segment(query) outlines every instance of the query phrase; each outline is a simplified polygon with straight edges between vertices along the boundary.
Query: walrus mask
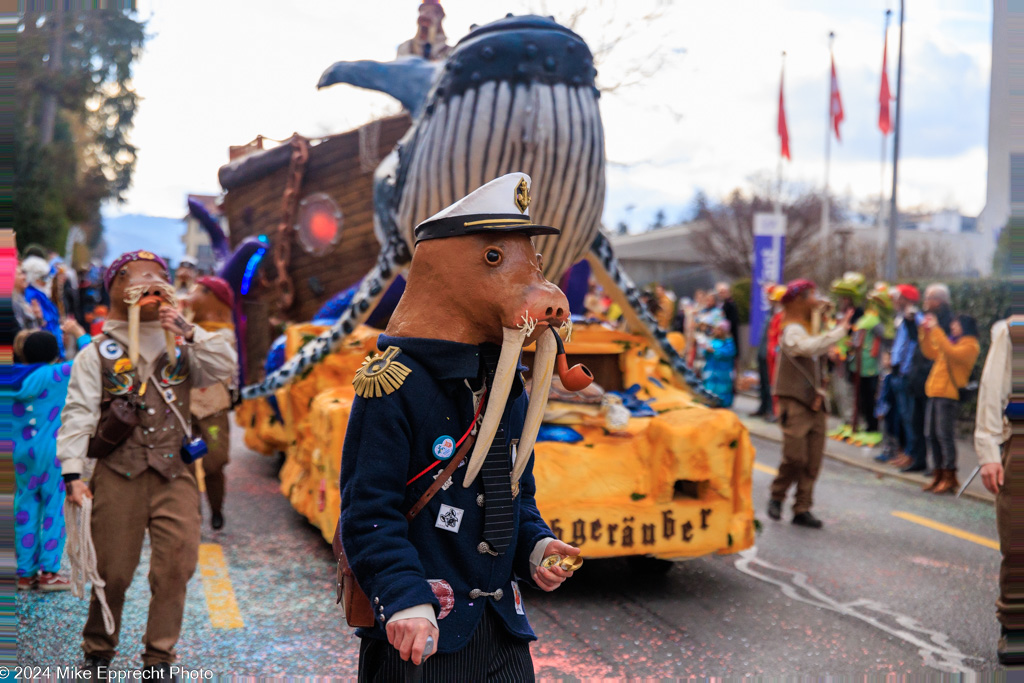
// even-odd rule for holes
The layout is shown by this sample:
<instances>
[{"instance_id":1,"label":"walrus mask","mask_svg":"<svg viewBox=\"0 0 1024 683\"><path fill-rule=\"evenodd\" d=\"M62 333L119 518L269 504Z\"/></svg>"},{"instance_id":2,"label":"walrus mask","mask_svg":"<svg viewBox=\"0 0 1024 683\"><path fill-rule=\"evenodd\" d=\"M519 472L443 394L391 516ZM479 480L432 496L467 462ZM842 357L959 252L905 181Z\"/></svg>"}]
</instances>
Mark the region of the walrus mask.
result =
<instances>
[{"instance_id":1,"label":"walrus mask","mask_svg":"<svg viewBox=\"0 0 1024 683\"><path fill-rule=\"evenodd\" d=\"M516 458L511 481L518 481L526 467L544 415L557 358L562 382L576 391L586 387L593 378L584 366L567 367L557 330L569 322L568 300L558 287L543 277L540 258L529 235L518 232L499 232L495 234L470 234L420 242L415 249L405 290L385 332L390 336L431 338L476 345L488 342L502 345L499 360L476 442L467 468L464 485L468 487L479 473L497 430L513 384L523 346L536 341L533 388L518 449L525 457Z\"/></svg>"},{"instance_id":2,"label":"walrus mask","mask_svg":"<svg viewBox=\"0 0 1024 683\"><path fill-rule=\"evenodd\" d=\"M140 259L121 263L115 263L107 279L107 284L111 302L109 320L128 321L129 358L133 365L138 363L140 329L142 321L150 322L158 319L161 306L177 306L174 290L168 280L166 268L155 260ZM165 331L168 357L172 359L176 357L175 336L169 331Z\"/></svg>"}]
</instances>

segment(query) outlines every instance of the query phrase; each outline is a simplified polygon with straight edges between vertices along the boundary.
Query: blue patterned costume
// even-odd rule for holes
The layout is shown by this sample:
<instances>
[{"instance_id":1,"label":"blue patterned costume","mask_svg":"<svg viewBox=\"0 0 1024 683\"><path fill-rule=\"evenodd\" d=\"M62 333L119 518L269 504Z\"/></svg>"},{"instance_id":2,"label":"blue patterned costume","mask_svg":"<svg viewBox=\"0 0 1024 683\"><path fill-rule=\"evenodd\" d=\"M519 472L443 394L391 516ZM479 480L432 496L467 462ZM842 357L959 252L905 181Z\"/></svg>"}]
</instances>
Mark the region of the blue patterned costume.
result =
<instances>
[{"instance_id":1,"label":"blue patterned costume","mask_svg":"<svg viewBox=\"0 0 1024 683\"><path fill-rule=\"evenodd\" d=\"M66 535L63 509L65 490L60 464L56 457L56 437L61 424L61 414L67 394L71 362L40 366L28 373L19 387L10 394L12 423L11 434L14 440L13 459L16 475L15 516L17 575L30 577L39 572L58 572L60 566Z\"/></svg>"},{"instance_id":2,"label":"blue patterned costume","mask_svg":"<svg viewBox=\"0 0 1024 683\"><path fill-rule=\"evenodd\" d=\"M735 359L737 354L735 343L731 336L724 339L712 339L708 347L703 350L706 361L703 370L704 388L718 396L722 400L721 407L730 407L733 402L734 381L733 376Z\"/></svg>"}]
</instances>

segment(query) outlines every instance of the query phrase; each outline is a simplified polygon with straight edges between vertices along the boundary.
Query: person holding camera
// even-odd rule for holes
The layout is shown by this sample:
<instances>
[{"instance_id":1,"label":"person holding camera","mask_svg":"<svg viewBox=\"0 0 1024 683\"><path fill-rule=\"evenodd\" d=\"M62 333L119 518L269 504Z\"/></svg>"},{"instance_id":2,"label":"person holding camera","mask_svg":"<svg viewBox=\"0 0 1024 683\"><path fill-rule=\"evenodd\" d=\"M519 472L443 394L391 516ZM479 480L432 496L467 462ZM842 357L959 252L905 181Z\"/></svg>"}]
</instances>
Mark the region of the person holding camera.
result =
<instances>
[{"instance_id":1,"label":"person holding camera","mask_svg":"<svg viewBox=\"0 0 1024 683\"><path fill-rule=\"evenodd\" d=\"M853 309L849 309L840 323L828 332L820 333L815 329L829 302L817 297L816 284L800 278L789 283L782 298L784 313L777 372L775 377L774 394L778 399L779 421L783 433L782 460L772 485L768 514L774 520L781 519L782 506L791 485L796 484L793 524L813 528L822 528L822 522L810 512L813 502L813 488L822 464L826 430L825 353L849 333L854 315Z\"/></svg>"},{"instance_id":2,"label":"person holding camera","mask_svg":"<svg viewBox=\"0 0 1024 683\"><path fill-rule=\"evenodd\" d=\"M169 677L182 622L187 583L196 568L200 535L199 490L186 464L202 452L192 440L190 422L190 389L233 380L237 359L231 343L187 322L178 311L166 263L151 252L139 251L121 255L108 269L103 280L111 299L111 311L102 333L78 355L72 369L57 447L69 503L91 513L91 535L95 548L96 573L105 583L105 597L113 622L111 631L105 625L102 604L94 590L83 634L85 665L94 679L103 677L117 651L124 595L136 570L147 529L152 551L149 578L152 595L144 641L143 665L149 677ZM88 486L82 479L88 456L98 459Z\"/></svg>"},{"instance_id":3,"label":"person holding camera","mask_svg":"<svg viewBox=\"0 0 1024 683\"><path fill-rule=\"evenodd\" d=\"M945 333L937 315L928 313L919 329L920 348L924 356L933 362L925 387L927 399L925 418L925 436L935 465L933 482L923 490L938 494L955 492L960 486L956 476L957 462L955 431L960 401L960 389L966 386L980 352L977 324L972 316L962 315L953 318L950 324L950 335Z\"/></svg>"}]
</instances>

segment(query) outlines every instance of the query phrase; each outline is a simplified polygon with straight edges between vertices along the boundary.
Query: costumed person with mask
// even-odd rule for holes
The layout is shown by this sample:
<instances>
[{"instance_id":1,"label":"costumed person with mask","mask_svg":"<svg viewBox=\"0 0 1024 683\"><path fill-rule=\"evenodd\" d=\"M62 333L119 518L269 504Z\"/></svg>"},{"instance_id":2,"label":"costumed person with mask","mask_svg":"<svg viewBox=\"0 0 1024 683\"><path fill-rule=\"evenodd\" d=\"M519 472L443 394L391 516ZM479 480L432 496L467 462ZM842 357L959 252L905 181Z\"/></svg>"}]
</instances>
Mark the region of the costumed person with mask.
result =
<instances>
[{"instance_id":1,"label":"costumed person with mask","mask_svg":"<svg viewBox=\"0 0 1024 683\"><path fill-rule=\"evenodd\" d=\"M813 504L813 489L822 465L827 415L826 404L824 353L849 333L854 312L850 309L837 327L823 333L819 332L821 316L828 301L818 299L814 282L800 279L790 282L782 299L784 315L774 393L778 399L779 421L783 433L782 460L772 486L767 515L776 520L781 519L782 506L791 485L796 484L793 524L820 529L823 523L809 511Z\"/></svg>"},{"instance_id":2,"label":"costumed person with mask","mask_svg":"<svg viewBox=\"0 0 1024 683\"><path fill-rule=\"evenodd\" d=\"M406 41L399 46L397 53L398 57L416 56L431 61L439 61L445 59L451 51L451 47L447 44L443 26L444 11L439 0L423 0L419 8L419 15L417 21L417 32L415 37Z\"/></svg>"},{"instance_id":3,"label":"costumed person with mask","mask_svg":"<svg viewBox=\"0 0 1024 683\"><path fill-rule=\"evenodd\" d=\"M58 340L47 331L28 332L18 345L19 364L12 366L12 382L2 393L10 402L11 434L14 441L13 456L16 485L14 504L15 522L15 548L17 563L17 590L61 591L70 589L69 580L59 574L66 536L64 514L65 485L57 455L56 439L72 366L70 362L60 363ZM90 339L76 322L69 320L64 324L84 347Z\"/></svg>"},{"instance_id":4,"label":"costumed person with mask","mask_svg":"<svg viewBox=\"0 0 1024 683\"><path fill-rule=\"evenodd\" d=\"M382 353L366 363L353 380L356 392L344 444L341 468L340 544L358 584L365 592L371 626L360 629L360 681L401 681L411 663L422 666L423 680L534 680L529 642L535 639L523 603L520 582L551 592L571 575L580 550L556 539L538 511L534 497L533 450L557 364L563 385L576 392L593 378L583 366L567 368L557 330L569 316L566 296L542 276L531 235L559 233L556 228L532 224L529 216L530 178L517 172L492 181L415 227L416 244L405 291L377 345ZM529 402L519 370L522 347L537 341Z\"/></svg>"},{"instance_id":5,"label":"costumed person with mask","mask_svg":"<svg viewBox=\"0 0 1024 683\"><path fill-rule=\"evenodd\" d=\"M191 407L193 422L193 432L200 434L206 443L208 450L202 459L202 469L207 499L211 509L211 527L216 530L224 527L223 506L226 482L224 468L229 463L230 441L230 425L229 414L234 403L233 398L237 383L233 379L229 382L219 382L204 388L193 388L191 395ZM235 349L237 344L232 314L234 295L228 282L219 277L200 276L186 304L193 314L192 322L206 331L221 337Z\"/></svg>"},{"instance_id":6,"label":"costumed person with mask","mask_svg":"<svg viewBox=\"0 0 1024 683\"><path fill-rule=\"evenodd\" d=\"M80 352L74 363L57 446L70 505L91 508L91 539L95 546L96 571L105 584L105 600L113 620L111 632L105 627L103 603L97 598L95 583L84 634L85 667L94 679L103 675L117 651L124 595L136 570L147 530L151 549L149 578L152 594L142 656L144 675L168 678L181 628L187 584L196 567L200 534L199 491L186 463L198 454L190 446L190 389L233 380L237 359L230 342L187 322L178 310L165 261L148 251L123 254L108 269L103 280L111 300L111 312L100 336ZM81 478L89 455L99 458L88 486Z\"/></svg>"}]
</instances>

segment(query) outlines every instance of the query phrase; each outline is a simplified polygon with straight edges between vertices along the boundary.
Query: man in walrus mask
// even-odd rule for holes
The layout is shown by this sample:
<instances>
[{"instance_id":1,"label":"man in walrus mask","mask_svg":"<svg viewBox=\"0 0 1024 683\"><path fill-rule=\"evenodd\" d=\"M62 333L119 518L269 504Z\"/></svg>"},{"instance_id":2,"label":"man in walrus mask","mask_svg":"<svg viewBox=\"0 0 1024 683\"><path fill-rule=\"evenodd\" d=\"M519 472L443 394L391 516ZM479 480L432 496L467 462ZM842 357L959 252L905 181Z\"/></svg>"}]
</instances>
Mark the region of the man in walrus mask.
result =
<instances>
[{"instance_id":1,"label":"man in walrus mask","mask_svg":"<svg viewBox=\"0 0 1024 683\"><path fill-rule=\"evenodd\" d=\"M80 506L92 498L91 536L96 549L96 570L105 583L105 597L112 619L112 631L105 624L103 603L94 590L84 631L85 666L94 680L102 676L116 653L125 592L136 570L147 529L151 546L150 584L152 592L142 658L146 677L169 677L181 628L187 583L196 568L200 535L199 493L195 479L180 456L184 439L190 432L189 389L233 380L236 363L235 349L224 339L187 322L178 312L165 261L150 252L138 251L122 255L109 267L103 280L111 298L111 312L101 334L75 357L57 447L69 503ZM91 439L108 420L115 399L125 399L139 421L126 438L98 461L88 486L82 480Z\"/></svg>"},{"instance_id":2,"label":"man in walrus mask","mask_svg":"<svg viewBox=\"0 0 1024 683\"><path fill-rule=\"evenodd\" d=\"M533 680L529 643L536 638L527 620L519 586L520 582L551 592L570 576L580 550L556 539L538 512L534 497L533 450L557 359L563 383L577 391L589 382L589 373L580 366L567 370L557 331L568 319L568 304L562 292L543 277L531 236L558 233L556 228L534 225L529 217L530 178L516 173L497 178L419 225L406 289L378 345L382 353L365 363L354 379L356 393L344 445L341 470L340 540L355 577L372 605L376 625L360 629L360 681L401 680L409 664L422 666L424 680ZM532 397L528 400L518 369L522 347L537 340Z\"/></svg>"}]
</instances>

